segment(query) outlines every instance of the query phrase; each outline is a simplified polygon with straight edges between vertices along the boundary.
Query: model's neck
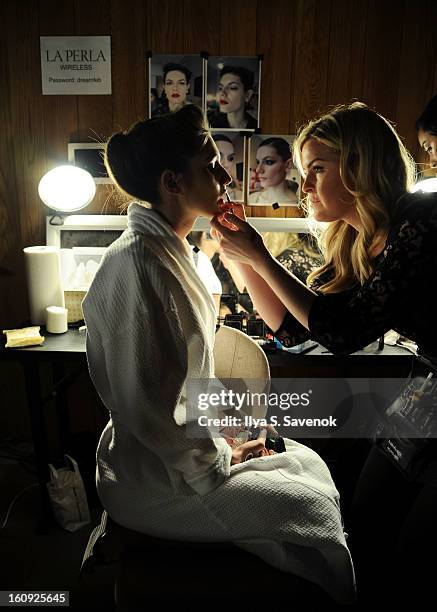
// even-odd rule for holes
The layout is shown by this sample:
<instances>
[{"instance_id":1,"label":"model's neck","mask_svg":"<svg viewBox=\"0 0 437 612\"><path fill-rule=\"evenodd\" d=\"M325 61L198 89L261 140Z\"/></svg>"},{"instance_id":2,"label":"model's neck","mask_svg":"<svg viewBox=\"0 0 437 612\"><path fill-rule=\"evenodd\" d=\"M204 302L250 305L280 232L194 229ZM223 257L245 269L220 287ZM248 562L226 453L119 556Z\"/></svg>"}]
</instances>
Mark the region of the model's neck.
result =
<instances>
[{"instance_id":1,"label":"model's neck","mask_svg":"<svg viewBox=\"0 0 437 612\"><path fill-rule=\"evenodd\" d=\"M244 108L237 111L228 113L227 112L227 116L228 122L230 127L235 128L246 128L247 119L245 117L245 113Z\"/></svg>"},{"instance_id":2,"label":"model's neck","mask_svg":"<svg viewBox=\"0 0 437 612\"><path fill-rule=\"evenodd\" d=\"M183 103L175 103L177 104L172 103L169 99L169 108L170 112L175 112L181 109L184 105Z\"/></svg>"},{"instance_id":3,"label":"model's neck","mask_svg":"<svg viewBox=\"0 0 437 612\"><path fill-rule=\"evenodd\" d=\"M192 229L196 220L196 215L189 214L170 203L164 204L154 205L151 208L164 219L171 227L176 234L183 240L185 240L187 236L192 230Z\"/></svg>"},{"instance_id":4,"label":"model's neck","mask_svg":"<svg viewBox=\"0 0 437 612\"><path fill-rule=\"evenodd\" d=\"M268 196L269 200L278 202L279 203L282 201L289 201L292 197L293 193L287 186L285 182L278 185L269 187L265 191L266 196Z\"/></svg>"}]
</instances>

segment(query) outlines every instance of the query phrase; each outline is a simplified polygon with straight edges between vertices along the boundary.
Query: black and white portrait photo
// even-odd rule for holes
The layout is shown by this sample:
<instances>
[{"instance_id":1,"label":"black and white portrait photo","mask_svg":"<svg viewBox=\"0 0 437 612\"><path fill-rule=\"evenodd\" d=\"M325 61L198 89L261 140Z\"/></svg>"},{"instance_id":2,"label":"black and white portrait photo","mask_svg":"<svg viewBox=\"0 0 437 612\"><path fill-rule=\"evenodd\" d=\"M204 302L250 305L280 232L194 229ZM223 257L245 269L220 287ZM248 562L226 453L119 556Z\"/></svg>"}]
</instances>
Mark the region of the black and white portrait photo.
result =
<instances>
[{"instance_id":1,"label":"black and white portrait photo","mask_svg":"<svg viewBox=\"0 0 437 612\"><path fill-rule=\"evenodd\" d=\"M259 125L259 100L261 69L261 60L257 57L228 57L210 56L207 62L207 94L206 103L208 120L211 128L216 129L241 130L255 130Z\"/></svg>"},{"instance_id":2,"label":"black and white portrait photo","mask_svg":"<svg viewBox=\"0 0 437 612\"><path fill-rule=\"evenodd\" d=\"M203 109L203 67L204 61L200 55L151 55L149 62L149 93L150 97L149 108L149 117L153 117L179 110L187 104L195 104Z\"/></svg>"}]
</instances>

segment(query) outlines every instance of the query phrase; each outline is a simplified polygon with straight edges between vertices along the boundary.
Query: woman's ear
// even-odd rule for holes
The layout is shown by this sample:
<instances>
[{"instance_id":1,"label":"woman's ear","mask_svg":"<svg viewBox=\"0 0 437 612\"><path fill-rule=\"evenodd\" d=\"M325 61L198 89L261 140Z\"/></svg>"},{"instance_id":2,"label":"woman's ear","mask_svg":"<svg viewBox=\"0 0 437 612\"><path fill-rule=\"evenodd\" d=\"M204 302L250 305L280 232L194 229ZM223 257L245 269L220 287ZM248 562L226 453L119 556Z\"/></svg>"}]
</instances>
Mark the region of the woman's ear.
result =
<instances>
[{"instance_id":1,"label":"woman's ear","mask_svg":"<svg viewBox=\"0 0 437 612\"><path fill-rule=\"evenodd\" d=\"M286 172L287 174L291 169L293 166L293 162L291 158L286 162L285 166Z\"/></svg>"},{"instance_id":2,"label":"woman's ear","mask_svg":"<svg viewBox=\"0 0 437 612\"><path fill-rule=\"evenodd\" d=\"M251 98L254 93L254 90L250 89L245 92L245 101L247 104L249 103Z\"/></svg>"},{"instance_id":3,"label":"woman's ear","mask_svg":"<svg viewBox=\"0 0 437 612\"><path fill-rule=\"evenodd\" d=\"M175 194L181 194L181 189L179 183L180 176L179 178L174 171L166 170L162 173L160 182L163 190L168 193Z\"/></svg>"}]
</instances>

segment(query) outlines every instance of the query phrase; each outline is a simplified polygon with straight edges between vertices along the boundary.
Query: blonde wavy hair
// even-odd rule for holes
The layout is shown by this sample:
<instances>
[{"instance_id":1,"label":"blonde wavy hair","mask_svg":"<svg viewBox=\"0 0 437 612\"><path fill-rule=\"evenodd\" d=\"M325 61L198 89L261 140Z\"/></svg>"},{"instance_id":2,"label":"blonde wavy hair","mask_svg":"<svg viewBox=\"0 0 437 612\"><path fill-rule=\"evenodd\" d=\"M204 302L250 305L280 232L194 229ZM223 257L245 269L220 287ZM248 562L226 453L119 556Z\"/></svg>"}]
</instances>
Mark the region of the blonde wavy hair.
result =
<instances>
[{"instance_id":1,"label":"blonde wavy hair","mask_svg":"<svg viewBox=\"0 0 437 612\"><path fill-rule=\"evenodd\" d=\"M390 222L399 198L413 186L415 177L415 163L390 122L363 103L355 102L349 105L339 105L323 116L310 122L299 130L293 145L294 162L304 176L301 160L302 149L307 140L312 138L338 152L340 176L345 188L355 199L355 205L363 230L359 232L343 220L331 221L319 234L318 239L325 263L308 276L307 283L311 284L315 279L329 270L332 277L317 289L323 293L332 293L346 290L358 282L362 285L371 275L375 269L374 258L371 254L376 246L386 239ZM307 212L310 206L305 202Z\"/></svg>"},{"instance_id":2,"label":"blonde wavy hair","mask_svg":"<svg viewBox=\"0 0 437 612\"><path fill-rule=\"evenodd\" d=\"M262 234L264 243L270 252L275 258L288 249L296 249L303 250L307 255L316 259L320 259L320 253L318 253L305 241L301 240L299 236L295 233L287 232L266 232Z\"/></svg>"}]
</instances>

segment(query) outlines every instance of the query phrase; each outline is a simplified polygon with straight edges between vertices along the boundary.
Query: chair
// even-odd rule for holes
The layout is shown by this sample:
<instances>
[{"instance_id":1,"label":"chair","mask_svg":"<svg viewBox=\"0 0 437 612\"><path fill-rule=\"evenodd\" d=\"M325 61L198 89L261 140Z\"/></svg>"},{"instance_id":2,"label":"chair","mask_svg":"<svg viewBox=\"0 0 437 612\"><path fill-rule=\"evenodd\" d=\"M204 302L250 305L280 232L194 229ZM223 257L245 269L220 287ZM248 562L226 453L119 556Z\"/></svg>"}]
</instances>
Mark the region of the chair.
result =
<instances>
[{"instance_id":1,"label":"chair","mask_svg":"<svg viewBox=\"0 0 437 612\"><path fill-rule=\"evenodd\" d=\"M221 596L225 605L245 605L245 601L260 603L260 588L265 592L265 602L271 604L275 599L275 594L289 596L290 604L303 603L306 610L317 609L307 607L311 602L322 607L331 601L320 588L305 580L273 568L257 557L230 543L204 543L171 541L148 536L125 528L117 524L103 511L100 524L91 533L83 559L80 573L82 582L90 582L98 572L105 571L114 589L114 608L117 612L144 609L153 602L185 604L196 609L196 604L208 604L209 598ZM238 330L228 327L220 327L217 332L214 352L216 375L225 386L232 384L235 389L235 379L245 379L254 391L269 378L269 363L261 347L250 337Z\"/></svg>"},{"instance_id":2,"label":"chair","mask_svg":"<svg viewBox=\"0 0 437 612\"><path fill-rule=\"evenodd\" d=\"M270 379L270 372L268 360L264 352L261 348L251 337L233 327L221 326L216 333L214 349L215 373L218 378L225 384L231 379L239 378L246 379Z\"/></svg>"}]
</instances>

